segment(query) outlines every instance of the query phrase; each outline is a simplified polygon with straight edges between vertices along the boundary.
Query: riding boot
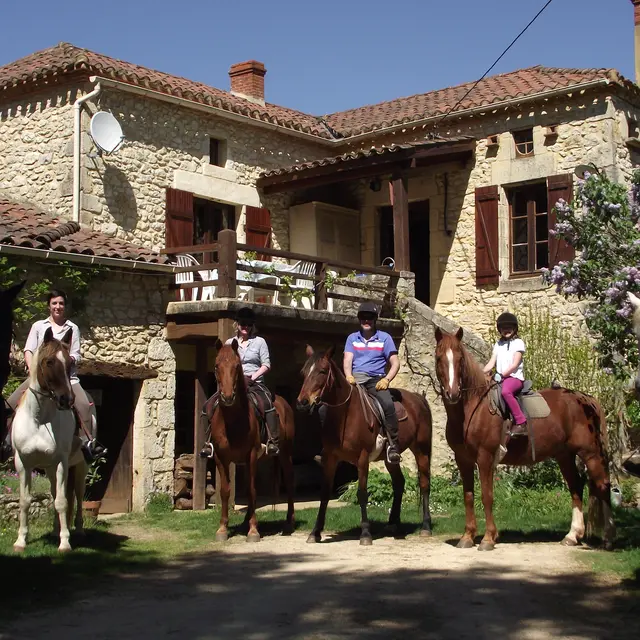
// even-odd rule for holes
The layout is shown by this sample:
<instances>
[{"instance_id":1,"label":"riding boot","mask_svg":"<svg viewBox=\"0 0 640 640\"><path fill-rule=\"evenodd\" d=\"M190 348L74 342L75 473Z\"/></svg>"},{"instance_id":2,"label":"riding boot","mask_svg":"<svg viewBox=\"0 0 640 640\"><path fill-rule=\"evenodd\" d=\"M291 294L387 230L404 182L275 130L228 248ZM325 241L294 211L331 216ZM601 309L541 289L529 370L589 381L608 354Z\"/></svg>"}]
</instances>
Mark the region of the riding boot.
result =
<instances>
[{"instance_id":1,"label":"riding boot","mask_svg":"<svg viewBox=\"0 0 640 640\"><path fill-rule=\"evenodd\" d=\"M13 450L11 442L11 427L15 413L13 411L7 419L6 424L7 430L5 436L0 443L0 463L9 460L13 454Z\"/></svg>"},{"instance_id":2,"label":"riding boot","mask_svg":"<svg viewBox=\"0 0 640 640\"><path fill-rule=\"evenodd\" d=\"M267 426L268 436L266 452L268 456L279 456L279 431L280 424L279 417L275 408L273 408L265 412L265 418Z\"/></svg>"},{"instance_id":3,"label":"riding boot","mask_svg":"<svg viewBox=\"0 0 640 640\"><path fill-rule=\"evenodd\" d=\"M98 442L95 438L90 440L85 434L80 434L81 444L81 450L86 461L89 465L107 454L107 448Z\"/></svg>"},{"instance_id":4,"label":"riding boot","mask_svg":"<svg viewBox=\"0 0 640 640\"><path fill-rule=\"evenodd\" d=\"M528 434L527 424L526 422L521 424L513 424L508 434L512 437L525 436Z\"/></svg>"},{"instance_id":5,"label":"riding boot","mask_svg":"<svg viewBox=\"0 0 640 640\"><path fill-rule=\"evenodd\" d=\"M392 416L385 416L385 425L388 438L387 455L387 459L390 464L399 464L401 460L398 441L398 421L396 415Z\"/></svg>"}]
</instances>

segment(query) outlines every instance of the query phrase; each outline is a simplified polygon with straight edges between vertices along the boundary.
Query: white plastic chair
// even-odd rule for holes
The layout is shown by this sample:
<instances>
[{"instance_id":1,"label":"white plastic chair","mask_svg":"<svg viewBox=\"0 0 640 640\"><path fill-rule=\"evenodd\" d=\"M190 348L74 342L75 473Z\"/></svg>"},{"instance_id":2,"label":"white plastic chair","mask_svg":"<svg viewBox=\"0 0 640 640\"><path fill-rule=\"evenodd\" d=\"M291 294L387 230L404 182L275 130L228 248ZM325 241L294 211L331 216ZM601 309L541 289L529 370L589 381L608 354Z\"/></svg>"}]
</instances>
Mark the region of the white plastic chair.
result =
<instances>
[{"instance_id":1,"label":"white plastic chair","mask_svg":"<svg viewBox=\"0 0 640 640\"><path fill-rule=\"evenodd\" d=\"M182 267L191 266L196 266L200 264L191 254L179 254L176 256L178 266ZM194 272L176 273L176 282L177 284L194 282ZM209 298L213 299L215 292L215 286L206 286L202 288L202 301ZM217 272L206 270L198 270L200 276L203 281L214 280ZM191 300L197 300L198 296L198 287L191 289ZM185 295L188 290L180 289L181 301L188 297Z\"/></svg>"}]
</instances>

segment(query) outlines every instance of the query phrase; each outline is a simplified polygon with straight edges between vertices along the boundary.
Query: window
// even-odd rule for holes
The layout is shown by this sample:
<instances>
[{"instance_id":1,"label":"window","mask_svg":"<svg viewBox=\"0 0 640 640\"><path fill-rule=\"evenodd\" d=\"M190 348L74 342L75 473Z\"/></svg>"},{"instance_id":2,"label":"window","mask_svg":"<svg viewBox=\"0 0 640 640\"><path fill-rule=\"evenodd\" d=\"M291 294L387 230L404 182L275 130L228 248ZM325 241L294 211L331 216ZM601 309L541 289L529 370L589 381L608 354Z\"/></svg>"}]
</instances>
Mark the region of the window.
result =
<instances>
[{"instance_id":1,"label":"window","mask_svg":"<svg viewBox=\"0 0 640 640\"><path fill-rule=\"evenodd\" d=\"M639 133L638 122L634 119L630 118L627 118L628 130L628 138L639 138Z\"/></svg>"},{"instance_id":2,"label":"window","mask_svg":"<svg viewBox=\"0 0 640 640\"><path fill-rule=\"evenodd\" d=\"M226 163L226 146L225 141L214 138L210 138L209 143L209 164L224 167Z\"/></svg>"},{"instance_id":3,"label":"window","mask_svg":"<svg viewBox=\"0 0 640 640\"><path fill-rule=\"evenodd\" d=\"M218 233L223 229L235 229L235 206L221 203L200 198L193 198L194 223L193 230L193 238L194 244L205 244L217 241Z\"/></svg>"},{"instance_id":4,"label":"window","mask_svg":"<svg viewBox=\"0 0 640 640\"><path fill-rule=\"evenodd\" d=\"M513 136L516 150L516 157L526 157L534 155L533 136L533 128L513 132Z\"/></svg>"},{"instance_id":5,"label":"window","mask_svg":"<svg viewBox=\"0 0 640 640\"><path fill-rule=\"evenodd\" d=\"M509 190L509 200L511 239L510 256L512 273L532 273L549 266L549 229L547 187L545 183L538 184Z\"/></svg>"}]
</instances>

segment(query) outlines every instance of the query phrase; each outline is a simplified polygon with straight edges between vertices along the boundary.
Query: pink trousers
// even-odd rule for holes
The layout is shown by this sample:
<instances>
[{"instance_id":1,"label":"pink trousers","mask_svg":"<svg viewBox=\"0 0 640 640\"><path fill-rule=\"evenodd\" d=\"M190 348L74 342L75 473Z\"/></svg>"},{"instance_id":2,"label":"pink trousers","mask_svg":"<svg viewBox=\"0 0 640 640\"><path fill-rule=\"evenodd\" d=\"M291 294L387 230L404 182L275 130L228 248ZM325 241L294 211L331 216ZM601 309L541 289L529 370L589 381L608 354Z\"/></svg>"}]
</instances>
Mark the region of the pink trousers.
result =
<instances>
[{"instance_id":1,"label":"pink trousers","mask_svg":"<svg viewBox=\"0 0 640 640\"><path fill-rule=\"evenodd\" d=\"M526 418L522 411L518 402L514 396L523 388L523 381L513 377L506 377L502 383L502 395L513 416L515 425L518 425L526 423Z\"/></svg>"}]
</instances>

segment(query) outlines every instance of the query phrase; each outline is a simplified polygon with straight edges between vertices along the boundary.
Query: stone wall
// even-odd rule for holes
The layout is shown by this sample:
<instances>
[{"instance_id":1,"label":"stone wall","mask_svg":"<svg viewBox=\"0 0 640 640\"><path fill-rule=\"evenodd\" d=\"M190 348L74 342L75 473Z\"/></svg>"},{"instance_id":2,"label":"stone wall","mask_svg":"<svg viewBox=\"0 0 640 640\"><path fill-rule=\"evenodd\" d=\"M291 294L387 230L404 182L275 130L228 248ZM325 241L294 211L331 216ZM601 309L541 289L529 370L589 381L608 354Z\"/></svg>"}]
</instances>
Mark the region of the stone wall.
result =
<instances>
[{"instance_id":1,"label":"stone wall","mask_svg":"<svg viewBox=\"0 0 640 640\"><path fill-rule=\"evenodd\" d=\"M138 272L107 270L91 282L91 289L85 301L86 307L82 316L75 316L71 305L71 319L79 324L82 340L82 358L121 365L143 365L157 372L157 377L138 382L139 392L135 405L133 443L133 503L135 509L141 509L150 493L156 491L171 491L173 482L175 370L175 357L170 345L164 338L165 310L169 300L168 283L169 275ZM52 276L49 264L31 259L28 263L30 281ZM24 327L17 337L19 347L23 346L29 327ZM71 302L73 306L73 292L69 291ZM16 262L24 267L27 262Z\"/></svg>"},{"instance_id":2,"label":"stone wall","mask_svg":"<svg viewBox=\"0 0 640 640\"><path fill-rule=\"evenodd\" d=\"M50 511L53 515L53 497L48 493L32 494L32 500L29 511L29 515L30 519L35 519L45 517ZM0 522L7 521L18 521L19 517L19 493L7 495L0 495Z\"/></svg>"}]
</instances>

